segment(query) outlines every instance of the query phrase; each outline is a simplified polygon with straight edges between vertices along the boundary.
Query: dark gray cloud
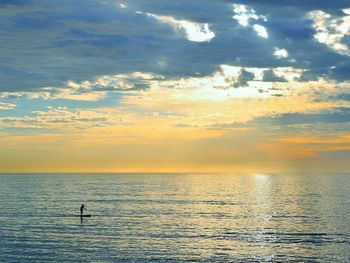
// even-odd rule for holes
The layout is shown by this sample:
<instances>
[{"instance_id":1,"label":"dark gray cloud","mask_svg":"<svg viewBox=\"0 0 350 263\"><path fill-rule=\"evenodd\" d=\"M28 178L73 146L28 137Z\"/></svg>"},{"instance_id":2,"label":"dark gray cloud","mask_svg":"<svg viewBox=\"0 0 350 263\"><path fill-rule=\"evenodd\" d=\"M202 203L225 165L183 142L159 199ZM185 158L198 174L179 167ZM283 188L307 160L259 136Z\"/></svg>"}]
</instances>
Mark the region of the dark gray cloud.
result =
<instances>
[{"instance_id":1,"label":"dark gray cloud","mask_svg":"<svg viewBox=\"0 0 350 263\"><path fill-rule=\"evenodd\" d=\"M129 8L122 9L117 1L77 0L47 1L41 0L5 0L0 2L0 32L1 36L0 57L0 91L35 91L48 86L64 86L69 79L76 82L92 80L102 75L112 75L137 71L157 73L170 77L201 75L206 75L216 70L220 64L226 64L251 67L266 67L289 66L309 69L303 79L314 79L320 76L341 80L349 80L349 66L348 57L337 53L325 45L317 42L313 39L314 31L311 20L305 15L310 11L319 9L338 16L341 8L349 7L348 1L299 1L295 0L273 1L198 1L162 1L158 0L138 1L134 0L123 1ZM136 10L201 23L209 23L216 36L209 42L198 43L189 41L177 33L170 26L140 14L135 14ZM244 28L233 19L232 3L240 3L251 6L257 13L267 17L267 21L257 21L268 30L269 39L260 38L251 28ZM287 49L289 54L288 59L277 59L272 55L275 47Z\"/></svg>"},{"instance_id":2,"label":"dark gray cloud","mask_svg":"<svg viewBox=\"0 0 350 263\"><path fill-rule=\"evenodd\" d=\"M339 100L350 101L350 94L346 93L341 93L343 94L340 94L334 97L336 98L333 99Z\"/></svg>"},{"instance_id":3,"label":"dark gray cloud","mask_svg":"<svg viewBox=\"0 0 350 263\"><path fill-rule=\"evenodd\" d=\"M33 2L32 0L2 0L0 3L0 7L11 7L26 6L30 6L34 3Z\"/></svg>"},{"instance_id":4,"label":"dark gray cloud","mask_svg":"<svg viewBox=\"0 0 350 263\"><path fill-rule=\"evenodd\" d=\"M258 117L246 123L218 124L214 126L217 128L221 128L225 129L232 128L238 128L271 127L281 127L297 125L301 125L330 124L350 124L350 108L340 107L329 111L325 111L316 113L290 113L282 114L274 116L268 116Z\"/></svg>"}]
</instances>

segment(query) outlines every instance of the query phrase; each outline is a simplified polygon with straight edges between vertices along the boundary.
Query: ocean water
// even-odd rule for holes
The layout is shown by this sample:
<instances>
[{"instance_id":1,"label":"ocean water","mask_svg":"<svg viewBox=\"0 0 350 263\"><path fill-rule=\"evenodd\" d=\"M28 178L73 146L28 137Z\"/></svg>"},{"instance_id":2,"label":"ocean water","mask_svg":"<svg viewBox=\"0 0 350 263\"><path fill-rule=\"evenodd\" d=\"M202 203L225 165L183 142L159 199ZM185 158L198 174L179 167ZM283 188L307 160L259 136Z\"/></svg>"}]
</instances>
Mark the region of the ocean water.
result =
<instances>
[{"instance_id":1,"label":"ocean water","mask_svg":"<svg viewBox=\"0 0 350 263\"><path fill-rule=\"evenodd\" d=\"M0 179L0 262L350 262L350 174L140 174L1 174ZM79 207L84 202L92 217L81 220L79 216Z\"/></svg>"}]
</instances>

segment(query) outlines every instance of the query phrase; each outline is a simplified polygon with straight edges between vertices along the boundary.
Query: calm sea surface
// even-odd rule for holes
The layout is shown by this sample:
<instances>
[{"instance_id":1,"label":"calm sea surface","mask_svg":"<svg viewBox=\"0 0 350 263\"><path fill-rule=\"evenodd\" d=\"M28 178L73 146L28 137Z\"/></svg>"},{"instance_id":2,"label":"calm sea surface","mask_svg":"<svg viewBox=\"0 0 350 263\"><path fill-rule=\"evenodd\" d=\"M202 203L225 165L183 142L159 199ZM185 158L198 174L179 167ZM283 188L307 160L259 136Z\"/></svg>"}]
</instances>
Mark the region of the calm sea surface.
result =
<instances>
[{"instance_id":1,"label":"calm sea surface","mask_svg":"<svg viewBox=\"0 0 350 263\"><path fill-rule=\"evenodd\" d=\"M0 176L0 262L203 262L350 262L350 174L305 175L291 174L256 174L252 175L226 174L42 174L4 175ZM80 221L79 208L82 203L86 204L87 212L93 216Z\"/></svg>"}]
</instances>

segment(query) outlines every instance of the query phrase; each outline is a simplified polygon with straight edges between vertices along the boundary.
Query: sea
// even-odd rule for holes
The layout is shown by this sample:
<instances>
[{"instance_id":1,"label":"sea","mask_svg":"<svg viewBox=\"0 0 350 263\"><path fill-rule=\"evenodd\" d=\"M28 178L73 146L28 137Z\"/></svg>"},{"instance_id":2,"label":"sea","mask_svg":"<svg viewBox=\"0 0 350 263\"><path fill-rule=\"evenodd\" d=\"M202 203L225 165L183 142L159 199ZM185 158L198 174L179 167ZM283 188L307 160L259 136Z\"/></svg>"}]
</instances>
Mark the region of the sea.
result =
<instances>
[{"instance_id":1,"label":"sea","mask_svg":"<svg viewBox=\"0 0 350 263\"><path fill-rule=\"evenodd\" d=\"M350 262L350 174L0 174L0 262L205 262ZM79 217L81 204L85 204L89 218Z\"/></svg>"}]
</instances>

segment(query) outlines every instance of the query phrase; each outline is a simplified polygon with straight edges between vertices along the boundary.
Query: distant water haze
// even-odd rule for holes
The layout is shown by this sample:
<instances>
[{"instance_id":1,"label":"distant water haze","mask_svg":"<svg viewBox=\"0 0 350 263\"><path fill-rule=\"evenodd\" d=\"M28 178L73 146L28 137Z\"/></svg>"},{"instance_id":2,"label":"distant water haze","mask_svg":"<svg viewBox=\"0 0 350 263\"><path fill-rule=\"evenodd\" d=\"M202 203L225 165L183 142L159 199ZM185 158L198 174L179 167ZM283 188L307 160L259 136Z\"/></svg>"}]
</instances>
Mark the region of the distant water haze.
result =
<instances>
[{"instance_id":1,"label":"distant water haze","mask_svg":"<svg viewBox=\"0 0 350 263\"><path fill-rule=\"evenodd\" d=\"M1 174L0 179L0 262L184 262L188 261L217 262L350 262L350 174ZM87 206L85 213L92 214L91 218L80 219L80 206L83 202Z\"/></svg>"}]
</instances>

